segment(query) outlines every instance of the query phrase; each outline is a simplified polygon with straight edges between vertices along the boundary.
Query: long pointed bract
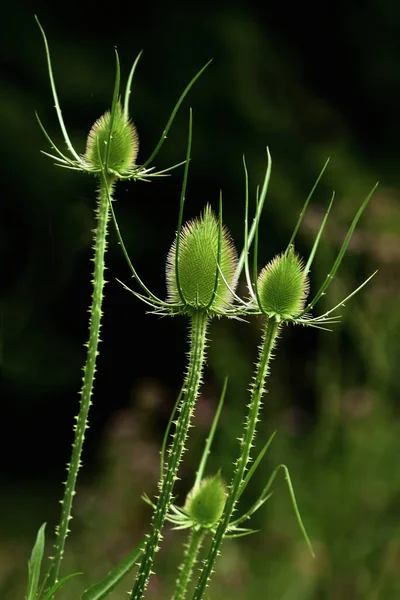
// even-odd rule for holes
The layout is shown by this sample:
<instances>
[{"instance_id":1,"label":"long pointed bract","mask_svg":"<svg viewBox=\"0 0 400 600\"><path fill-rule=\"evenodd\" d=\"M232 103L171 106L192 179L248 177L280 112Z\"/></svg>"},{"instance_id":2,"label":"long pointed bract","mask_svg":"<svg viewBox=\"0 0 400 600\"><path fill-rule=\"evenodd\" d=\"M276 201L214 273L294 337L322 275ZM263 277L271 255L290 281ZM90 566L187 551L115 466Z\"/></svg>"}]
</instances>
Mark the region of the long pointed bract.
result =
<instances>
[{"instance_id":1,"label":"long pointed bract","mask_svg":"<svg viewBox=\"0 0 400 600\"><path fill-rule=\"evenodd\" d=\"M209 60L199 71L192 79L186 87L181 95L178 100L169 118L167 124L164 129L159 141L156 146L153 152L148 159L144 164L142 168L146 168L153 160L158 153L164 142L166 138L170 128L174 120L178 110L183 101L193 85L209 65L211 64L212 60Z\"/></svg>"},{"instance_id":2,"label":"long pointed bract","mask_svg":"<svg viewBox=\"0 0 400 600\"><path fill-rule=\"evenodd\" d=\"M313 262L318 246L322 236L323 231L325 227L329 214L335 198L335 194L333 191L331 199L322 221L315 240L309 257L303 271L305 276L307 276L309 272Z\"/></svg>"},{"instance_id":3,"label":"long pointed bract","mask_svg":"<svg viewBox=\"0 0 400 600\"><path fill-rule=\"evenodd\" d=\"M287 248L290 248L293 244L295 240L298 231L309 203L323 175L329 163L330 159L328 158L323 167L309 194L307 197L300 214L289 242Z\"/></svg>"},{"instance_id":4,"label":"long pointed bract","mask_svg":"<svg viewBox=\"0 0 400 600\"><path fill-rule=\"evenodd\" d=\"M117 105L119 100L120 80L120 63L118 53L115 48L116 69L114 86L112 102L109 127L107 144L105 156L105 162L104 166L107 173L109 172L109 156L111 148L112 139L113 133L113 126L115 118L115 114L117 109ZM101 155L99 151L99 158L101 161Z\"/></svg>"},{"instance_id":5,"label":"long pointed bract","mask_svg":"<svg viewBox=\"0 0 400 600\"><path fill-rule=\"evenodd\" d=\"M368 194L355 215L336 258L332 267L325 280L312 300L306 307L298 317L301 317L313 308L327 289L332 281L342 261L355 228L361 216L370 200L378 185L378 182Z\"/></svg>"},{"instance_id":6,"label":"long pointed bract","mask_svg":"<svg viewBox=\"0 0 400 600\"><path fill-rule=\"evenodd\" d=\"M240 276L247 259L247 254L257 230L268 190L272 167L272 158L268 147L266 148L267 158L267 167L260 195L256 204L256 211L250 231L246 234L244 247L240 256L239 259L235 275L235 280L237 280ZM248 175L245 160L243 160L244 164L246 184L246 213L248 216Z\"/></svg>"},{"instance_id":7,"label":"long pointed bract","mask_svg":"<svg viewBox=\"0 0 400 600\"><path fill-rule=\"evenodd\" d=\"M203 478L207 462L211 447L216 431L222 409L224 402L227 389L228 381L228 377L225 377L223 386L222 390L215 415L205 444L203 452L196 475L194 486L195 488L199 485Z\"/></svg>"},{"instance_id":8,"label":"long pointed bract","mask_svg":"<svg viewBox=\"0 0 400 600\"><path fill-rule=\"evenodd\" d=\"M35 19L38 25L42 35L44 42L49 74L50 83L56 111L60 127L66 144L71 153L77 161L80 161L80 157L76 152L73 147L67 132L62 115L55 84L52 68L50 53L47 38L37 16L35 14Z\"/></svg>"},{"instance_id":9,"label":"long pointed bract","mask_svg":"<svg viewBox=\"0 0 400 600\"><path fill-rule=\"evenodd\" d=\"M129 74L125 90L124 100L123 113L126 120L128 120L129 116L129 103L131 92L131 88L134 74L138 63L143 51L141 50L135 60Z\"/></svg>"},{"instance_id":10,"label":"long pointed bract","mask_svg":"<svg viewBox=\"0 0 400 600\"><path fill-rule=\"evenodd\" d=\"M187 149L186 157L183 180L181 189L177 229L175 253L175 272L176 284L179 296L182 303L186 303L180 284L179 269L179 250L181 238L181 234L183 223L183 215L188 176L189 165L191 152L192 140L192 111L190 108L189 121L189 127Z\"/></svg>"}]
</instances>

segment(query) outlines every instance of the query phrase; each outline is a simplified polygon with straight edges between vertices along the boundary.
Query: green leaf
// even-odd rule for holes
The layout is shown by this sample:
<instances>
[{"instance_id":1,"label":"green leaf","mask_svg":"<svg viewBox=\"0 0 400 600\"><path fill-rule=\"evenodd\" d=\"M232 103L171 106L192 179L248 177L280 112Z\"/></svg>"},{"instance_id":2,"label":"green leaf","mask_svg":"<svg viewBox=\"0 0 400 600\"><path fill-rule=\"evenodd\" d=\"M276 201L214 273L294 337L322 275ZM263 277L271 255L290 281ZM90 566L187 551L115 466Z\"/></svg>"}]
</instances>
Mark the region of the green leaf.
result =
<instances>
[{"instance_id":1,"label":"green leaf","mask_svg":"<svg viewBox=\"0 0 400 600\"><path fill-rule=\"evenodd\" d=\"M228 377L225 377L223 387L217 408L210 430L210 432L207 438L196 476L194 487L198 487L200 484L203 478L207 462L209 456L211 451L211 447L216 431L218 423L224 402L228 383Z\"/></svg>"},{"instance_id":2,"label":"green leaf","mask_svg":"<svg viewBox=\"0 0 400 600\"><path fill-rule=\"evenodd\" d=\"M140 51L134 62L130 72L126 86L124 97L124 115L126 120L128 120L129 116L129 98L130 100L132 82L135 71L140 58L143 51Z\"/></svg>"},{"instance_id":3,"label":"green leaf","mask_svg":"<svg viewBox=\"0 0 400 600\"><path fill-rule=\"evenodd\" d=\"M83 574L81 573L72 573L62 578L49 589L47 591L45 595L42 600L51 600L57 590L61 588L67 581L76 576L81 575Z\"/></svg>"},{"instance_id":4,"label":"green leaf","mask_svg":"<svg viewBox=\"0 0 400 600\"><path fill-rule=\"evenodd\" d=\"M276 434L276 431L271 434L271 435L266 443L256 458L244 479L240 487L237 498L238 499L240 498L259 465L269 447L273 440Z\"/></svg>"},{"instance_id":5,"label":"green leaf","mask_svg":"<svg viewBox=\"0 0 400 600\"><path fill-rule=\"evenodd\" d=\"M68 148L75 160L80 161L80 157L77 153L72 145L65 126L60 105L59 102L54 79L51 60L49 47L46 35L41 25L37 16L35 14L35 19L38 25L42 35L44 43L46 56L47 60L48 70L51 88L55 107L60 127L66 144Z\"/></svg>"},{"instance_id":6,"label":"green leaf","mask_svg":"<svg viewBox=\"0 0 400 600\"><path fill-rule=\"evenodd\" d=\"M306 211L309 203L312 198L315 191L328 165L330 158L328 158L323 167L307 198L306 199L291 237L287 249L288 249L293 245L298 231Z\"/></svg>"},{"instance_id":7,"label":"green leaf","mask_svg":"<svg viewBox=\"0 0 400 600\"><path fill-rule=\"evenodd\" d=\"M211 63L212 59L204 65L192 79L186 87L179 98L169 118L167 123L157 144L152 154L142 166L143 170L151 164L153 160L157 155L163 143L167 137L169 131L171 127L177 113L183 101L193 85Z\"/></svg>"},{"instance_id":8,"label":"green leaf","mask_svg":"<svg viewBox=\"0 0 400 600\"><path fill-rule=\"evenodd\" d=\"M245 207L244 230L244 246L238 261L237 268L235 275L236 281L240 276L244 265L245 269L247 282L250 290L252 289L249 270L248 259L248 253L254 237L258 232L259 222L268 190L272 167L272 160L268 146L266 149L267 159L267 166L260 196L258 187L257 190L256 211L250 231L248 228L249 191L249 181L247 167L245 158L243 155L243 163L245 175Z\"/></svg>"},{"instance_id":9,"label":"green leaf","mask_svg":"<svg viewBox=\"0 0 400 600\"><path fill-rule=\"evenodd\" d=\"M305 275L307 276L309 272L317 250L324 229L331 209L335 198L335 192L333 192L331 199L322 221L314 243L308 260L306 265L304 269Z\"/></svg>"},{"instance_id":10,"label":"green leaf","mask_svg":"<svg viewBox=\"0 0 400 600\"><path fill-rule=\"evenodd\" d=\"M236 525L255 512L271 495L269 491L276 477L280 470L283 470L293 509L297 521L301 532L313 558L316 558L309 538L302 520L298 506L290 476L289 471L286 465L280 464L275 468L255 505L244 515L232 524Z\"/></svg>"},{"instance_id":11,"label":"green leaf","mask_svg":"<svg viewBox=\"0 0 400 600\"><path fill-rule=\"evenodd\" d=\"M224 536L225 539L234 539L243 537L257 533L261 531L259 530L246 529L242 529L240 533L233 534L229 534Z\"/></svg>"},{"instance_id":12,"label":"green leaf","mask_svg":"<svg viewBox=\"0 0 400 600\"><path fill-rule=\"evenodd\" d=\"M26 596L26 600L36 600L37 592L39 584L41 565L43 557L45 540L45 532L46 522L40 528L38 532L28 565L28 583Z\"/></svg>"},{"instance_id":13,"label":"green leaf","mask_svg":"<svg viewBox=\"0 0 400 600\"><path fill-rule=\"evenodd\" d=\"M313 308L326 291L333 279L342 261L353 233L360 218L376 189L378 185L378 182L368 194L358 210L349 228L338 254L332 267L325 280L311 302L304 309L296 318L301 317Z\"/></svg>"},{"instance_id":14,"label":"green leaf","mask_svg":"<svg viewBox=\"0 0 400 600\"><path fill-rule=\"evenodd\" d=\"M143 549L143 542L133 550L122 563L113 569L103 580L87 589L82 595L81 600L101 600L109 595L121 581L123 577L129 573L134 567L136 562L142 553Z\"/></svg>"}]
</instances>

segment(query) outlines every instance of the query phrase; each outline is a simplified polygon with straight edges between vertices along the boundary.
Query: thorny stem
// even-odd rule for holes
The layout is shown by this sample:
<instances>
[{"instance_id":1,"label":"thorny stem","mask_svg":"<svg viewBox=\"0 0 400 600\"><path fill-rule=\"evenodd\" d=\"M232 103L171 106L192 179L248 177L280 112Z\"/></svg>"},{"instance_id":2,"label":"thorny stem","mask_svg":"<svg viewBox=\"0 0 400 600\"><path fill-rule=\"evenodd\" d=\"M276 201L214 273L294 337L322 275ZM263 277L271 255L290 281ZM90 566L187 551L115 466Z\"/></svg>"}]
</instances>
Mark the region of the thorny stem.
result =
<instances>
[{"instance_id":1,"label":"thorny stem","mask_svg":"<svg viewBox=\"0 0 400 600\"><path fill-rule=\"evenodd\" d=\"M206 334L208 322L208 315L202 311L195 311L191 318L190 348L189 353L189 362L184 389L184 394L179 409L179 413L172 442L168 452L168 458L163 479L160 483L160 492L157 504L153 514L150 530L146 537L144 550L135 582L130 598L132 600L139 600L143 597L150 576L155 554L158 549L158 545L161 538L161 531L171 502L173 487L176 480L179 466L190 426L192 416L200 385L205 357L206 339Z\"/></svg>"},{"instance_id":2,"label":"thorny stem","mask_svg":"<svg viewBox=\"0 0 400 600\"><path fill-rule=\"evenodd\" d=\"M269 364L279 329L279 322L274 319L268 319L262 343L260 347L260 354L255 376L252 386L251 398L249 406L249 411L245 423L244 434L241 439L240 452L232 482L229 489L229 493L222 516L212 542L208 555L193 596L193 600L201 600L204 594L214 567L215 562L220 552L220 548L229 525L239 494L249 462L261 406L262 397L265 390L265 381L269 371Z\"/></svg>"},{"instance_id":3,"label":"thorny stem","mask_svg":"<svg viewBox=\"0 0 400 600\"><path fill-rule=\"evenodd\" d=\"M63 500L61 500L62 510L59 524L56 529L56 536L55 553L50 566L47 584L47 589L51 588L58 580L60 565L63 558L65 544L69 531L69 523L72 518L71 514L73 501L78 473L81 466L81 457L85 434L88 424L88 415L91 404L91 398L96 368L96 362L101 324L103 292L105 282L104 278L107 229L109 217L109 200L114 182L114 178L109 178L106 182L101 181L99 191L98 203L96 211L96 227L94 235L94 254L93 289L90 313L89 339L87 345L87 358L84 368L83 383L81 393L79 414L75 417L76 423L74 427L75 434L70 463L66 466L68 471Z\"/></svg>"},{"instance_id":4,"label":"thorny stem","mask_svg":"<svg viewBox=\"0 0 400 600\"><path fill-rule=\"evenodd\" d=\"M192 527L185 550L183 560L179 568L179 574L176 583L175 591L172 597L172 600L185 600L187 592L187 588L192 578L193 570L196 563L198 554L203 542L206 532L205 528L196 529Z\"/></svg>"}]
</instances>

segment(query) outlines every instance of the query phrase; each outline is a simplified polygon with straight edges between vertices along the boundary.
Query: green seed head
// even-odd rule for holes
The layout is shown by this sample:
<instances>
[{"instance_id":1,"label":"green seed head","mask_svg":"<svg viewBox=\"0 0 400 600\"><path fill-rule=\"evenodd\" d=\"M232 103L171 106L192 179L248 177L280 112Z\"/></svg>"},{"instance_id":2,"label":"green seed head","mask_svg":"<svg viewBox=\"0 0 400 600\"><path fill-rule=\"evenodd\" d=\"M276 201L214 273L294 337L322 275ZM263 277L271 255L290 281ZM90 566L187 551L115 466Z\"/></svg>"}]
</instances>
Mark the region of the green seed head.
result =
<instances>
[{"instance_id":1,"label":"green seed head","mask_svg":"<svg viewBox=\"0 0 400 600\"><path fill-rule=\"evenodd\" d=\"M304 306L309 289L308 279L304 272L304 268L302 260L294 251L291 246L287 252L277 256L261 271L258 280L258 294L261 307L264 313L271 317L275 317L281 320L289 319L300 313Z\"/></svg>"},{"instance_id":2,"label":"green seed head","mask_svg":"<svg viewBox=\"0 0 400 600\"><path fill-rule=\"evenodd\" d=\"M205 527L209 527L217 523L223 512L226 499L226 493L224 485L218 473L213 477L207 478L202 481L199 486L193 488L187 497L184 509L194 523Z\"/></svg>"},{"instance_id":3,"label":"green seed head","mask_svg":"<svg viewBox=\"0 0 400 600\"><path fill-rule=\"evenodd\" d=\"M232 298L232 294L225 281L232 290L235 286L235 271L237 263L237 255L227 230L223 226L219 249L219 242L220 232L218 222L208 204L200 217L188 222L182 229L179 240L178 255L178 279L176 273L176 239L173 244L167 258L167 266L166 273L168 296L168 301L172 303L182 303L182 298L185 305L198 310L207 309L217 312L224 309L230 302ZM215 285L217 275L219 280L215 292ZM219 255L219 267L216 263ZM180 295L177 282L179 281Z\"/></svg>"},{"instance_id":4,"label":"green seed head","mask_svg":"<svg viewBox=\"0 0 400 600\"><path fill-rule=\"evenodd\" d=\"M110 173L123 175L125 172L134 167L138 152L139 144L137 132L135 126L125 117L119 102L116 107L112 124L111 123L111 114L109 110L93 124L88 137L86 151L83 158L93 171L100 172L104 169Z\"/></svg>"}]
</instances>

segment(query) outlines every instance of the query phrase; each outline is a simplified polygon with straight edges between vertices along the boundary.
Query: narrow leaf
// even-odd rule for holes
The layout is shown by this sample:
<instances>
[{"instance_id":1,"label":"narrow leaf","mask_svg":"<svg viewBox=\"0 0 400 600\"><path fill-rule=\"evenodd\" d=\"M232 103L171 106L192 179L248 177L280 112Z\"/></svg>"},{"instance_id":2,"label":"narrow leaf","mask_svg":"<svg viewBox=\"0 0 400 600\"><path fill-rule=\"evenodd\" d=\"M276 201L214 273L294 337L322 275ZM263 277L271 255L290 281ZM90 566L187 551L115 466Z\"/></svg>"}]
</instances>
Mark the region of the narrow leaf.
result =
<instances>
[{"instance_id":1,"label":"narrow leaf","mask_svg":"<svg viewBox=\"0 0 400 600\"><path fill-rule=\"evenodd\" d=\"M46 152L42 151L42 153L49 156L54 159L61 160L59 161L64 161L70 165L74 165L73 161L66 156L60 151L51 138L47 132L39 117L38 113L35 113L38 123L41 129L48 141L51 147L58 153L61 158L57 158L52 155L46 153Z\"/></svg>"},{"instance_id":2,"label":"narrow leaf","mask_svg":"<svg viewBox=\"0 0 400 600\"><path fill-rule=\"evenodd\" d=\"M363 202L357 212L349 228L339 252L333 265L325 280L311 302L306 307L302 313L295 318L301 317L314 307L321 297L326 291L333 279L342 261L345 254L351 238L357 224L360 218L378 185L378 182L372 189Z\"/></svg>"},{"instance_id":3,"label":"narrow leaf","mask_svg":"<svg viewBox=\"0 0 400 600\"><path fill-rule=\"evenodd\" d=\"M225 377L223 387L218 404L217 408L210 430L210 432L207 438L198 470L196 476L194 487L197 487L203 479L204 473L206 466L207 460L210 453L211 447L213 441L223 405L226 393L228 381L228 377Z\"/></svg>"},{"instance_id":4,"label":"narrow leaf","mask_svg":"<svg viewBox=\"0 0 400 600\"><path fill-rule=\"evenodd\" d=\"M43 600L51 600L56 591L62 587L63 587L66 582L72 578L83 574L81 573L73 573L66 576L61 579L56 583L48 590L43 598Z\"/></svg>"},{"instance_id":5,"label":"narrow leaf","mask_svg":"<svg viewBox=\"0 0 400 600\"><path fill-rule=\"evenodd\" d=\"M131 87L134 74L139 60L143 51L141 50L136 58L130 71L126 86L124 98L124 115L126 120L128 120L129 116L129 101L131 93Z\"/></svg>"},{"instance_id":6,"label":"narrow leaf","mask_svg":"<svg viewBox=\"0 0 400 600\"><path fill-rule=\"evenodd\" d=\"M239 533L233 534L229 534L224 536L225 539L234 539L243 537L256 533L260 532L262 530L258 530L246 529Z\"/></svg>"},{"instance_id":7,"label":"narrow leaf","mask_svg":"<svg viewBox=\"0 0 400 600\"><path fill-rule=\"evenodd\" d=\"M159 141L156 146L153 152L146 162L142 166L143 169L147 167L153 160L158 153L164 141L167 137L168 132L183 101L193 85L202 74L209 65L211 64L212 60L208 61L192 79L186 87L181 95L178 100L171 114Z\"/></svg>"},{"instance_id":8,"label":"narrow leaf","mask_svg":"<svg viewBox=\"0 0 400 600\"><path fill-rule=\"evenodd\" d=\"M28 565L28 584L26 596L26 600L35 600L39 584L41 565L43 557L45 540L45 531L46 523L43 523L38 532Z\"/></svg>"},{"instance_id":9,"label":"narrow leaf","mask_svg":"<svg viewBox=\"0 0 400 600\"><path fill-rule=\"evenodd\" d=\"M323 167L307 198L306 199L291 237L287 249L293 244L300 226L307 208L310 201L324 173L328 165L330 159L328 158Z\"/></svg>"},{"instance_id":10,"label":"narrow leaf","mask_svg":"<svg viewBox=\"0 0 400 600\"><path fill-rule=\"evenodd\" d=\"M264 497L261 494L258 499L247 512L242 515L234 521L230 523L230 527L234 528L245 522L247 520L269 500L272 495L272 492Z\"/></svg>"},{"instance_id":11,"label":"narrow leaf","mask_svg":"<svg viewBox=\"0 0 400 600\"><path fill-rule=\"evenodd\" d=\"M48 70L51 88L55 107L60 127L66 144L71 153L76 160L81 161L79 156L74 149L70 140L64 123L56 89L53 73L51 60L49 47L47 39L44 30L41 25L37 16L35 14L35 19L41 32L45 47L45 51L47 60Z\"/></svg>"},{"instance_id":12,"label":"narrow leaf","mask_svg":"<svg viewBox=\"0 0 400 600\"><path fill-rule=\"evenodd\" d=\"M82 595L81 600L101 600L107 597L116 587L120 582L135 566L136 562L142 554L144 543L142 543L132 551L123 562L112 570L103 580L87 589Z\"/></svg>"},{"instance_id":13,"label":"narrow leaf","mask_svg":"<svg viewBox=\"0 0 400 600\"><path fill-rule=\"evenodd\" d=\"M315 554L310 540L307 533L300 514L297 503L289 472L288 468L283 464L276 467L283 469L285 474L285 479L287 483L289 494L291 499L294 512L300 529L306 543L313 558L315 558Z\"/></svg>"},{"instance_id":14,"label":"narrow leaf","mask_svg":"<svg viewBox=\"0 0 400 600\"><path fill-rule=\"evenodd\" d=\"M241 486L239 490L237 499L239 499L249 482L260 463L269 447L273 440L276 434L276 431L272 433L272 434L260 452L252 465L243 481Z\"/></svg>"},{"instance_id":15,"label":"narrow leaf","mask_svg":"<svg viewBox=\"0 0 400 600\"><path fill-rule=\"evenodd\" d=\"M222 235L223 237L222 228L222 222L223 218L222 209L222 190L220 190L219 205L218 230L218 236L217 259L214 286L213 292L206 310L210 308L213 304L215 300L217 294L220 274L221 254L222 248Z\"/></svg>"},{"instance_id":16,"label":"narrow leaf","mask_svg":"<svg viewBox=\"0 0 400 600\"><path fill-rule=\"evenodd\" d=\"M335 197L335 193L333 192L331 199L323 219L317 235L310 254L309 258L305 267L304 268L304 274L307 276L309 272L317 250L319 243L329 215Z\"/></svg>"},{"instance_id":17,"label":"narrow leaf","mask_svg":"<svg viewBox=\"0 0 400 600\"><path fill-rule=\"evenodd\" d=\"M260 497L259 502L261 502L269 496L269 491L279 471L283 469L285 476L285 481L286 481L292 505L300 530L312 556L315 558L315 555L309 538L302 520L299 509L297 503L288 468L284 464L280 464L275 468L268 481Z\"/></svg>"},{"instance_id":18,"label":"narrow leaf","mask_svg":"<svg viewBox=\"0 0 400 600\"><path fill-rule=\"evenodd\" d=\"M108 138L105 157L105 167L108 172L109 164L109 155L111 147L111 143L113 132L113 126L119 98L120 84L120 63L118 53L116 49L115 50L116 70L111 110L109 126ZM100 152L99 157L100 159Z\"/></svg>"},{"instance_id":19,"label":"narrow leaf","mask_svg":"<svg viewBox=\"0 0 400 600\"><path fill-rule=\"evenodd\" d=\"M188 176L188 172L191 152L192 140L192 109L190 109L189 118L189 125L187 149L184 173L181 191L177 231L176 238L175 261L175 273L177 290L182 303L185 304L185 301L180 284L179 275L179 250L183 220L183 214L185 199Z\"/></svg>"},{"instance_id":20,"label":"narrow leaf","mask_svg":"<svg viewBox=\"0 0 400 600\"><path fill-rule=\"evenodd\" d=\"M246 264L248 260L248 251L257 232L261 215L268 190L272 167L272 160L268 146L266 149L267 157L267 166L263 184L260 195L257 194L256 211L250 231L247 230L248 222L248 175L246 163L243 156L243 161L245 173L246 197L246 206L245 225L246 229L245 234L245 240L244 247L240 256L239 259L236 272L236 278L239 278L243 268ZM248 265L245 270L248 272Z\"/></svg>"},{"instance_id":21,"label":"narrow leaf","mask_svg":"<svg viewBox=\"0 0 400 600\"><path fill-rule=\"evenodd\" d=\"M131 271L133 276L148 296L158 304L163 304L162 301L152 294L142 281L134 268L131 262L121 234L114 210L109 188L109 186L104 168L101 161L100 162L102 170L101 174L106 191L112 218L117 235L118 241L121 247L126 260L129 267ZM121 284L130 291L124 284Z\"/></svg>"}]
</instances>

